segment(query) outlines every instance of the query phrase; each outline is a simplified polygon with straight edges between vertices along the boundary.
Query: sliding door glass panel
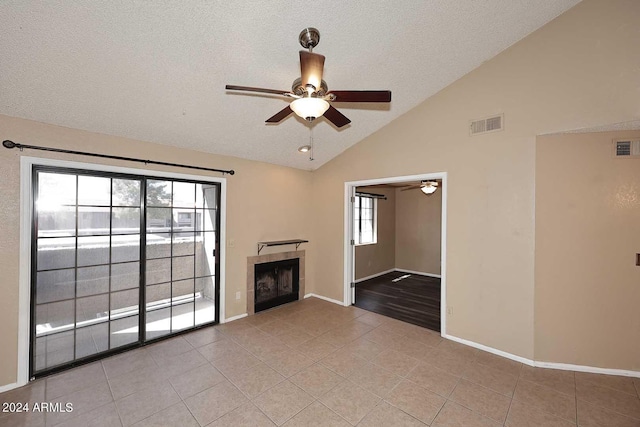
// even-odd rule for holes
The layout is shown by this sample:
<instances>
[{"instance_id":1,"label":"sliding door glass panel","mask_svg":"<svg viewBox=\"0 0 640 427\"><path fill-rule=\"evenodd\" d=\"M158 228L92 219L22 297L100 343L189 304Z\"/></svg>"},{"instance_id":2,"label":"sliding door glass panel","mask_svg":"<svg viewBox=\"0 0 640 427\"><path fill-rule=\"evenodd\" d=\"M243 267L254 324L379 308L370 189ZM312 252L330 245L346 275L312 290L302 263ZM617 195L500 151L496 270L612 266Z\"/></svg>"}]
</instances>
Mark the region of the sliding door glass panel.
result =
<instances>
[{"instance_id":1,"label":"sliding door glass panel","mask_svg":"<svg viewBox=\"0 0 640 427\"><path fill-rule=\"evenodd\" d=\"M78 175L78 204L81 205L104 206L111 206L111 178L87 175Z\"/></svg>"},{"instance_id":2,"label":"sliding door glass panel","mask_svg":"<svg viewBox=\"0 0 640 427\"><path fill-rule=\"evenodd\" d=\"M195 274L196 278L195 285L195 308L196 312L195 321L196 325L207 323L215 320L216 271L217 241L217 229L219 221L218 205L219 201L219 187L215 185L198 184L196 191L196 217L197 223L195 237L196 244L195 265Z\"/></svg>"},{"instance_id":3,"label":"sliding door glass panel","mask_svg":"<svg viewBox=\"0 0 640 427\"><path fill-rule=\"evenodd\" d=\"M110 258L110 248L111 236L80 236L77 238L76 259L76 266L85 266L108 265Z\"/></svg>"},{"instance_id":4,"label":"sliding door glass panel","mask_svg":"<svg viewBox=\"0 0 640 427\"><path fill-rule=\"evenodd\" d=\"M34 252L33 281L32 374L36 374L131 343L139 342L138 324L140 269L141 179L125 179L82 172L57 170L36 170L34 174ZM132 294L123 299L119 293L121 288L130 289ZM114 199L119 201L118 208L113 206Z\"/></svg>"},{"instance_id":5,"label":"sliding door glass panel","mask_svg":"<svg viewBox=\"0 0 640 427\"><path fill-rule=\"evenodd\" d=\"M123 346L138 344L201 325L217 322L218 286L216 256L219 220L219 185L177 180L155 179L106 173L37 167L34 172L31 369L31 375L44 374L83 359L109 354Z\"/></svg>"},{"instance_id":6,"label":"sliding door glass panel","mask_svg":"<svg viewBox=\"0 0 640 427\"><path fill-rule=\"evenodd\" d=\"M109 292L109 265L104 265L100 266L78 268L76 271L76 297L81 297L104 294Z\"/></svg>"},{"instance_id":7,"label":"sliding door glass panel","mask_svg":"<svg viewBox=\"0 0 640 427\"><path fill-rule=\"evenodd\" d=\"M149 179L147 180L146 195L146 207L154 207L171 206L171 198L172 190L171 181Z\"/></svg>"},{"instance_id":8,"label":"sliding door glass panel","mask_svg":"<svg viewBox=\"0 0 640 427\"><path fill-rule=\"evenodd\" d=\"M75 298L75 269L61 269L59 270L50 270L37 273L37 279L36 300L37 304L41 304L59 301L69 300Z\"/></svg>"},{"instance_id":9,"label":"sliding door glass panel","mask_svg":"<svg viewBox=\"0 0 640 427\"><path fill-rule=\"evenodd\" d=\"M171 284L169 282L150 285L148 283L145 289L146 293L146 339L148 340L160 337L170 333L171 327L171 311L170 307L171 289Z\"/></svg>"},{"instance_id":10,"label":"sliding door glass panel","mask_svg":"<svg viewBox=\"0 0 640 427\"><path fill-rule=\"evenodd\" d=\"M156 233L148 231L146 237L146 259L148 260L153 259L170 258L171 254L171 246L167 243L171 241L171 233Z\"/></svg>"},{"instance_id":11,"label":"sliding door glass panel","mask_svg":"<svg viewBox=\"0 0 640 427\"><path fill-rule=\"evenodd\" d=\"M191 278L186 280L172 281L172 300L174 305L173 308L171 327L173 332L182 330L193 327L195 323L194 318L194 289L195 279Z\"/></svg>"},{"instance_id":12,"label":"sliding door glass panel","mask_svg":"<svg viewBox=\"0 0 640 427\"><path fill-rule=\"evenodd\" d=\"M216 269L215 240L215 232L218 221L218 186L199 183L173 180L148 180L147 185L147 222L146 237L147 275L146 320L147 326L146 339L152 339L202 324L216 321L216 288L215 273Z\"/></svg>"},{"instance_id":13,"label":"sliding door glass panel","mask_svg":"<svg viewBox=\"0 0 640 427\"><path fill-rule=\"evenodd\" d=\"M110 207L96 206L78 206L78 235L83 236L87 236L110 235Z\"/></svg>"},{"instance_id":14,"label":"sliding door glass panel","mask_svg":"<svg viewBox=\"0 0 640 427\"><path fill-rule=\"evenodd\" d=\"M115 235L111 236L111 263L121 263L135 261L139 261L140 257L140 242L141 236L138 234L134 234L130 235Z\"/></svg>"},{"instance_id":15,"label":"sliding door glass panel","mask_svg":"<svg viewBox=\"0 0 640 427\"><path fill-rule=\"evenodd\" d=\"M110 269L111 273L110 277L111 291L118 291L128 289L139 289L140 279L140 262L132 262L130 263L125 263L111 264Z\"/></svg>"},{"instance_id":16,"label":"sliding door glass panel","mask_svg":"<svg viewBox=\"0 0 640 427\"><path fill-rule=\"evenodd\" d=\"M140 207L141 189L140 181L135 180L112 178L112 184L113 188L112 193L112 206L116 206L118 207L125 206Z\"/></svg>"},{"instance_id":17,"label":"sliding door glass panel","mask_svg":"<svg viewBox=\"0 0 640 427\"><path fill-rule=\"evenodd\" d=\"M186 232L182 231L173 233L172 238L172 254L174 257L183 256L194 256L195 252L195 236L193 231Z\"/></svg>"},{"instance_id":18,"label":"sliding door glass panel","mask_svg":"<svg viewBox=\"0 0 640 427\"><path fill-rule=\"evenodd\" d=\"M196 184L188 182L173 182L173 193L172 206L175 208L195 208L195 197L196 199L195 188Z\"/></svg>"},{"instance_id":19,"label":"sliding door glass panel","mask_svg":"<svg viewBox=\"0 0 640 427\"><path fill-rule=\"evenodd\" d=\"M206 209L218 209L218 201L219 189L218 185L212 184L197 183L196 186L196 207Z\"/></svg>"},{"instance_id":20,"label":"sliding door glass panel","mask_svg":"<svg viewBox=\"0 0 640 427\"><path fill-rule=\"evenodd\" d=\"M209 323L216 320L215 313L216 284L214 276L209 276L207 277L199 278L195 279L195 290L197 296L195 300L195 324L198 325Z\"/></svg>"},{"instance_id":21,"label":"sliding door glass panel","mask_svg":"<svg viewBox=\"0 0 640 427\"><path fill-rule=\"evenodd\" d=\"M138 316L121 317L117 315L113 315L110 322L109 349L115 349L127 345L132 344L139 341L139 320Z\"/></svg>"},{"instance_id":22,"label":"sliding door glass panel","mask_svg":"<svg viewBox=\"0 0 640 427\"><path fill-rule=\"evenodd\" d=\"M109 312L109 294L100 294L92 296L79 298L76 299L76 326L81 327L88 326L95 323L102 323L108 320Z\"/></svg>"}]
</instances>

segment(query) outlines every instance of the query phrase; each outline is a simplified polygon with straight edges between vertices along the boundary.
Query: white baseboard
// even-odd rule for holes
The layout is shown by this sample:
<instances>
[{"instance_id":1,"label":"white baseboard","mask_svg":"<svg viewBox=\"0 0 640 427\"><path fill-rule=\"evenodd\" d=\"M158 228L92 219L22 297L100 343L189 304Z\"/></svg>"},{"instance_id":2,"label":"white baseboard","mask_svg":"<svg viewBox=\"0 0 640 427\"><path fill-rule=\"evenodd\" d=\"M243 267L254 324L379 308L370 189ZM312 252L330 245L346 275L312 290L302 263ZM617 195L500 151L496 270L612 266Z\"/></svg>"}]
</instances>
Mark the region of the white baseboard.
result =
<instances>
[{"instance_id":1,"label":"white baseboard","mask_svg":"<svg viewBox=\"0 0 640 427\"><path fill-rule=\"evenodd\" d=\"M326 301L343 306L346 305L341 301L337 300L322 296L322 295L315 294L313 293L308 293L310 294L305 294L304 298L314 297Z\"/></svg>"},{"instance_id":2,"label":"white baseboard","mask_svg":"<svg viewBox=\"0 0 640 427\"><path fill-rule=\"evenodd\" d=\"M582 365L577 365L560 363L548 362L535 361L535 366L538 367L551 369L564 370L583 372L601 374L622 376L640 378L640 371L636 371L616 369L594 367Z\"/></svg>"},{"instance_id":3,"label":"white baseboard","mask_svg":"<svg viewBox=\"0 0 640 427\"><path fill-rule=\"evenodd\" d=\"M471 341L454 336L446 334L441 336L444 338L472 347L480 349L487 352L501 356L530 366L535 366L533 360L529 359L519 356L500 350L490 347Z\"/></svg>"},{"instance_id":4,"label":"white baseboard","mask_svg":"<svg viewBox=\"0 0 640 427\"><path fill-rule=\"evenodd\" d=\"M592 373L640 378L640 371L635 371L618 369L602 368L588 366L549 362L544 362L532 360L490 347L471 341L450 335L445 334L441 337L463 344L522 363L530 366L550 369L565 370Z\"/></svg>"},{"instance_id":5,"label":"white baseboard","mask_svg":"<svg viewBox=\"0 0 640 427\"><path fill-rule=\"evenodd\" d=\"M225 319L223 323L226 323L241 319L242 318L249 316L247 315L249 314L246 313L242 314Z\"/></svg>"},{"instance_id":6,"label":"white baseboard","mask_svg":"<svg viewBox=\"0 0 640 427\"><path fill-rule=\"evenodd\" d=\"M14 383L9 384L1 386L0 387L0 393L6 392L19 387L20 385L16 382Z\"/></svg>"},{"instance_id":7,"label":"white baseboard","mask_svg":"<svg viewBox=\"0 0 640 427\"><path fill-rule=\"evenodd\" d=\"M397 269L394 268L378 273L368 276L355 280L354 284L355 283L359 283L363 281L369 280L383 275L386 274L396 271L396 270Z\"/></svg>"},{"instance_id":8,"label":"white baseboard","mask_svg":"<svg viewBox=\"0 0 640 427\"><path fill-rule=\"evenodd\" d=\"M395 271L405 273L421 275L431 277L437 278L441 278L441 275L423 272L416 271L404 269L396 268L392 271Z\"/></svg>"}]
</instances>

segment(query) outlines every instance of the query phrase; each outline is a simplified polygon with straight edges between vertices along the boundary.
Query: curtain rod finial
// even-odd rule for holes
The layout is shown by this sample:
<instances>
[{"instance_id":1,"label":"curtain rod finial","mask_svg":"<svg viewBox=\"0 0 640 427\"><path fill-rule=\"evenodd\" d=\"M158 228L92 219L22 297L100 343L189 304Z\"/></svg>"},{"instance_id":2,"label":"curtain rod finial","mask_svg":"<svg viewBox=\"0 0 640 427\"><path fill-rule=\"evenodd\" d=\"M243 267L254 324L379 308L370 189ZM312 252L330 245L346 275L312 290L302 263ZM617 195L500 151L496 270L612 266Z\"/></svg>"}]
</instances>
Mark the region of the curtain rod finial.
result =
<instances>
[{"instance_id":1,"label":"curtain rod finial","mask_svg":"<svg viewBox=\"0 0 640 427\"><path fill-rule=\"evenodd\" d=\"M18 145L12 141L8 140L4 140L2 144L5 148L11 149L16 147Z\"/></svg>"}]
</instances>

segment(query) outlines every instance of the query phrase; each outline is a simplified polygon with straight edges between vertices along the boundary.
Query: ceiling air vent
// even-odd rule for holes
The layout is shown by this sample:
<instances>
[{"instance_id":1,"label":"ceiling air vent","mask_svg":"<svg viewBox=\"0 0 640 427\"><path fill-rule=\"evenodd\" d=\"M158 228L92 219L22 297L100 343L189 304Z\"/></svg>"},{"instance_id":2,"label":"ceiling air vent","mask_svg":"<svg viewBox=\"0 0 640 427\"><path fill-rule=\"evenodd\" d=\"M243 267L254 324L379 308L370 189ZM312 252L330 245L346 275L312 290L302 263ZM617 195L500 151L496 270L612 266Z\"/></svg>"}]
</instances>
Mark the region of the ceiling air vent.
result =
<instances>
[{"instance_id":1,"label":"ceiling air vent","mask_svg":"<svg viewBox=\"0 0 640 427\"><path fill-rule=\"evenodd\" d=\"M470 124L470 135L475 135L499 131L503 130L504 116L503 114L473 121Z\"/></svg>"},{"instance_id":2,"label":"ceiling air vent","mask_svg":"<svg viewBox=\"0 0 640 427\"><path fill-rule=\"evenodd\" d=\"M640 157L640 140L614 140L614 156L624 158Z\"/></svg>"}]
</instances>

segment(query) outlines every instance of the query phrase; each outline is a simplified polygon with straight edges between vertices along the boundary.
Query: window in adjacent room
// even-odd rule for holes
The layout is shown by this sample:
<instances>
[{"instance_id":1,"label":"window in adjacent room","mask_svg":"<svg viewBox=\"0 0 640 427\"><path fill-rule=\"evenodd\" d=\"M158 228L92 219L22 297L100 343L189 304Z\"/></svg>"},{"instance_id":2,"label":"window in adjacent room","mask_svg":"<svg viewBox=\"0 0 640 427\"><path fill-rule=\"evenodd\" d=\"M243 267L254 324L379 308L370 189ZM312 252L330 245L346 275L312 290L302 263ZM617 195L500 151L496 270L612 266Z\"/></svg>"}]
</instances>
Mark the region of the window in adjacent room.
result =
<instances>
[{"instance_id":1,"label":"window in adjacent room","mask_svg":"<svg viewBox=\"0 0 640 427\"><path fill-rule=\"evenodd\" d=\"M356 195L354 203L354 239L356 245L374 244L377 243L377 201L375 198L362 195Z\"/></svg>"}]
</instances>

